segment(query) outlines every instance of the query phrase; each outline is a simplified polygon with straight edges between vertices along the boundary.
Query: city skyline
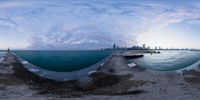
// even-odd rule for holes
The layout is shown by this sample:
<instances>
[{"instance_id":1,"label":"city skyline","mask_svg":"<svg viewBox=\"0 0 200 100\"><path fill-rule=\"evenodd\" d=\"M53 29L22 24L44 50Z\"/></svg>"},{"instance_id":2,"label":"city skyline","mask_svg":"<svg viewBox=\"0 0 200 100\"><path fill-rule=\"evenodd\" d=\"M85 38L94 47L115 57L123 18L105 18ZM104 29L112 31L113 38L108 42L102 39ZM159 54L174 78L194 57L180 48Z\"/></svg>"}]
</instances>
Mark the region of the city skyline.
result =
<instances>
[{"instance_id":1,"label":"city skyline","mask_svg":"<svg viewBox=\"0 0 200 100\"><path fill-rule=\"evenodd\" d=\"M67 1L63 0L57 1L48 0L44 1L36 1L4 0L0 2L0 49L8 49L6 48L17 49L54 50L68 50L93 49L110 48L115 42L121 46L125 46L130 47L134 45L140 45L145 44L152 48L161 46L163 48L187 48L200 49L200 35L199 31L200 21L200 1L196 0L185 1L171 0L166 1L160 0L153 0L117 1L112 0L108 1L89 1Z\"/></svg>"},{"instance_id":2,"label":"city skyline","mask_svg":"<svg viewBox=\"0 0 200 100\"><path fill-rule=\"evenodd\" d=\"M142 46L138 45L133 45L128 47L126 46L119 45L116 43L114 43L112 47L106 48L101 48L101 50L198 50L199 52L200 49L188 48L164 48L160 46L151 47L145 44L140 45Z\"/></svg>"}]
</instances>

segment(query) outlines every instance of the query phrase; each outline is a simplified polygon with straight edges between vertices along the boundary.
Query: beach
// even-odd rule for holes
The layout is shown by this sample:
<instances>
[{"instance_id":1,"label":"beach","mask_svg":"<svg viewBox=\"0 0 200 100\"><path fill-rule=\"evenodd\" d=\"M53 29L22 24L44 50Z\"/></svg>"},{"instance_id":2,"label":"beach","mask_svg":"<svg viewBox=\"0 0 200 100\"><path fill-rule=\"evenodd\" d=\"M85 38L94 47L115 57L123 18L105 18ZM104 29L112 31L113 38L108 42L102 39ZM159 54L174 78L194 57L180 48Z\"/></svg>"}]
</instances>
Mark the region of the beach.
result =
<instances>
[{"instance_id":1,"label":"beach","mask_svg":"<svg viewBox=\"0 0 200 100\"><path fill-rule=\"evenodd\" d=\"M69 99L74 100L91 100L95 99L100 100L119 100L123 99L130 100L183 100L199 100L200 96L200 65L197 66L189 70L186 70L181 73L178 73L174 71L158 71L137 67L129 67L127 59L118 53L113 55L105 64L94 73L91 74L89 79L77 80L65 82L59 82L47 79L42 78L32 73L25 68L23 66L13 55L7 55L2 62L0 66L0 99L7 100L25 100L29 99L34 100L42 100L46 99L55 100ZM138 53L138 51L136 52L134 51L133 53Z\"/></svg>"}]
</instances>

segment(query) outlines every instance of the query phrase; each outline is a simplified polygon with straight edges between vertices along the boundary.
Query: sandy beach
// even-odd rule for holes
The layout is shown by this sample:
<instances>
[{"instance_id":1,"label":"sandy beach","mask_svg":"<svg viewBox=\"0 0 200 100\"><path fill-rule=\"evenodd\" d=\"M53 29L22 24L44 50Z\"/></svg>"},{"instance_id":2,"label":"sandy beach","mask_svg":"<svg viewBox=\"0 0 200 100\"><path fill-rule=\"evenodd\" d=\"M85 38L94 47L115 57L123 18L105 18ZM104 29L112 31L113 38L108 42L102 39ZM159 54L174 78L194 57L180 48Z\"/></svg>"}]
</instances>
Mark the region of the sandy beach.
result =
<instances>
[{"instance_id":1,"label":"sandy beach","mask_svg":"<svg viewBox=\"0 0 200 100\"><path fill-rule=\"evenodd\" d=\"M120 55L116 54L115 53L109 61L104 64L105 65L98 70L97 69L97 73L92 74L89 79L85 80L78 80L67 82L58 82L46 79L43 79L31 73L22 66L16 59L13 55L7 55L0 66L0 99L5 100L59 100L91 100L95 99L100 100L119 100L123 99L130 100L199 100L200 96L200 65L190 70L185 71L181 74L174 71L170 71L166 72L158 71L135 67L128 67L128 63L127 59Z\"/></svg>"}]
</instances>

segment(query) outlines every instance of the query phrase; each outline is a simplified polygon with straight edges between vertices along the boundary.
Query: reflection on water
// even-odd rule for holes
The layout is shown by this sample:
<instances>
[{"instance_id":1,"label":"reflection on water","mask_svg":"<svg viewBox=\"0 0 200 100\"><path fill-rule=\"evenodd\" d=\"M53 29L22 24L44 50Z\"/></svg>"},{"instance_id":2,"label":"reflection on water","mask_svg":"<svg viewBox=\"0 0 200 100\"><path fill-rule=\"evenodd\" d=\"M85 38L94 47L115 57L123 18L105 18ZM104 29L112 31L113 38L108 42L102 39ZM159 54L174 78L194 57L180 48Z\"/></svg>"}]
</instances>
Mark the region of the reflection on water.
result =
<instances>
[{"instance_id":1,"label":"reflection on water","mask_svg":"<svg viewBox=\"0 0 200 100\"><path fill-rule=\"evenodd\" d=\"M187 67L191 65L200 60L200 52L198 51L163 51L165 50L161 51L161 54L152 54L154 55L149 54L145 54L143 58L133 59L132 59L128 61L133 62L137 64L138 66L151 69L164 71L175 70Z\"/></svg>"}]
</instances>

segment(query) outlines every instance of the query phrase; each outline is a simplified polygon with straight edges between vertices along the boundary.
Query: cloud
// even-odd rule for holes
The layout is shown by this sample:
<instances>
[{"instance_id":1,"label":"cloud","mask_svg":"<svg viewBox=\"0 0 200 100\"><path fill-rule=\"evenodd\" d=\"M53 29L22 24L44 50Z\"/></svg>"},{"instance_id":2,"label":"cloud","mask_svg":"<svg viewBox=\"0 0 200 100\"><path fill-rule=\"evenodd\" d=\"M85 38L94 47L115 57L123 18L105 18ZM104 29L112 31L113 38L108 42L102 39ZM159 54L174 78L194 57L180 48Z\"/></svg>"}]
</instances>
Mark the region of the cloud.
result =
<instances>
[{"instance_id":1,"label":"cloud","mask_svg":"<svg viewBox=\"0 0 200 100\"><path fill-rule=\"evenodd\" d=\"M6 2L0 2L0 8L2 9L9 8L10 9L11 8L15 8L28 7L33 4L30 4L32 3L18 1L8 1Z\"/></svg>"},{"instance_id":2,"label":"cloud","mask_svg":"<svg viewBox=\"0 0 200 100\"><path fill-rule=\"evenodd\" d=\"M143 16L143 22L148 23L147 30L142 32L142 33L151 34L163 29L173 24L184 22L186 22L192 20L199 20L200 16L200 14L198 14L196 13L200 11L200 9L196 9L195 7L191 6L189 7L194 9L188 9L190 8L186 6L184 7L176 7L172 9L172 7L164 7L166 6L159 8L159 10L154 10L150 12L150 14L145 15L147 16ZM147 12L149 11L144 11ZM143 26L145 26L144 24Z\"/></svg>"},{"instance_id":3,"label":"cloud","mask_svg":"<svg viewBox=\"0 0 200 100\"><path fill-rule=\"evenodd\" d=\"M13 29L17 26L16 23L15 24L12 20L8 19L1 19L0 17L0 28L7 29Z\"/></svg>"},{"instance_id":4,"label":"cloud","mask_svg":"<svg viewBox=\"0 0 200 100\"><path fill-rule=\"evenodd\" d=\"M177 23L197 23L200 17L200 9L195 5L182 5L175 7L171 5L160 4L152 3L149 4L133 2L115 2L111 1L107 2L97 2L93 1L89 2L83 1L74 1L64 2L66 1L57 2L53 1L49 2L41 2L12 2L4 3L0 4L0 8L2 7L7 9L0 10L0 31L4 31L4 33L13 34L23 37L23 40L29 44L26 48L29 49L91 49L107 47L111 47L115 43L122 45L130 46L139 44L143 43L144 37L146 41L149 35L154 34L158 34L157 32L166 28L167 27ZM15 39L20 41L20 38ZM10 31L6 31L7 28Z\"/></svg>"}]
</instances>

